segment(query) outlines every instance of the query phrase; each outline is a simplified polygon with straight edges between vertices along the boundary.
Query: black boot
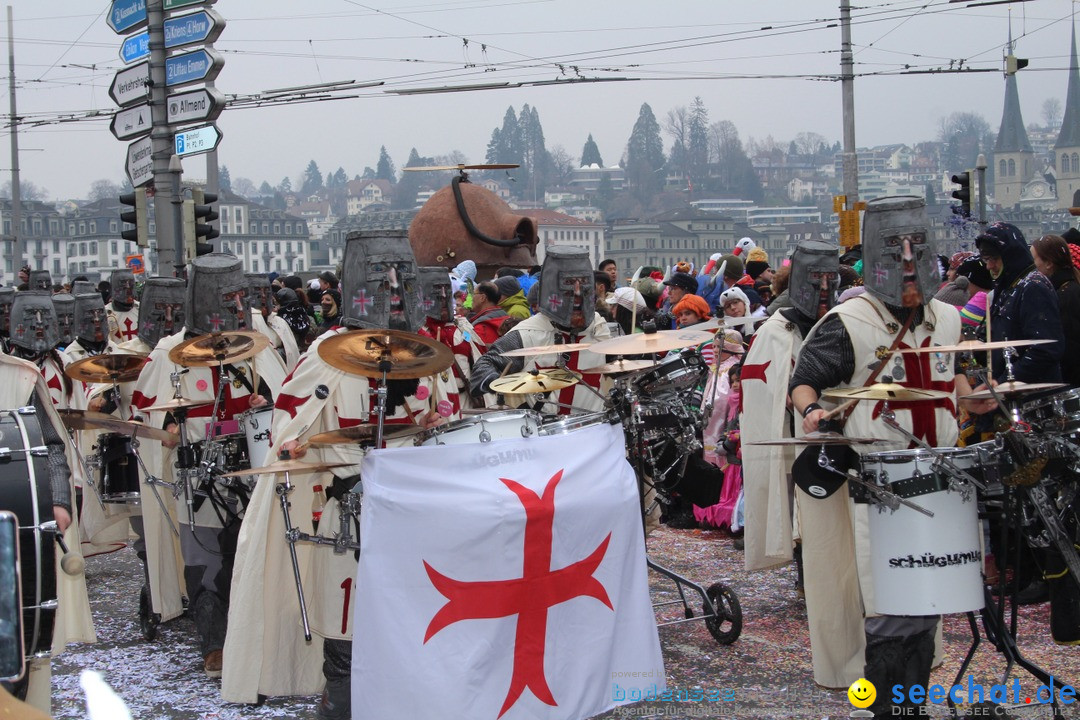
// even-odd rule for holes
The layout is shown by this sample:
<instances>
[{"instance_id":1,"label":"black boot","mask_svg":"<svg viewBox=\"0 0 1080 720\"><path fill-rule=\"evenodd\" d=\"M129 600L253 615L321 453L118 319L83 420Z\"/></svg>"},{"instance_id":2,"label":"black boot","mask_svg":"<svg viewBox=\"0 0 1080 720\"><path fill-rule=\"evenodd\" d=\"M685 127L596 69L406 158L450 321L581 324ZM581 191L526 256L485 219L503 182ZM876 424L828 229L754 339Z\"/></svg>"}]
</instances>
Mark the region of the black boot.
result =
<instances>
[{"instance_id":1,"label":"black boot","mask_svg":"<svg viewBox=\"0 0 1080 720\"><path fill-rule=\"evenodd\" d=\"M351 663L352 641L326 639L324 643L323 658L324 656L323 671L326 681L326 687L317 707L318 720L351 720Z\"/></svg>"},{"instance_id":2,"label":"black boot","mask_svg":"<svg viewBox=\"0 0 1080 720\"><path fill-rule=\"evenodd\" d=\"M801 541L797 541L795 545L793 553L793 558L796 568L796 582L795 591L801 596L805 596L804 581L804 572L802 546Z\"/></svg>"},{"instance_id":3,"label":"black boot","mask_svg":"<svg viewBox=\"0 0 1080 720\"><path fill-rule=\"evenodd\" d=\"M880 636L867 633L865 657L864 678L872 683L876 690L876 699L869 709L877 719L890 718L895 716L920 717L923 709L922 704L911 703L908 692L912 685L920 685L927 689L934 653L934 639L935 629L913 635L907 636ZM894 706L903 709L903 713L894 713L893 688L896 684L903 687L904 701Z\"/></svg>"},{"instance_id":4,"label":"black boot","mask_svg":"<svg viewBox=\"0 0 1080 720\"><path fill-rule=\"evenodd\" d=\"M1047 550L1045 558L1045 580L1049 590L1051 635L1055 643L1061 645L1080 645L1080 585L1069 571L1060 552L1053 550Z\"/></svg>"}]
</instances>

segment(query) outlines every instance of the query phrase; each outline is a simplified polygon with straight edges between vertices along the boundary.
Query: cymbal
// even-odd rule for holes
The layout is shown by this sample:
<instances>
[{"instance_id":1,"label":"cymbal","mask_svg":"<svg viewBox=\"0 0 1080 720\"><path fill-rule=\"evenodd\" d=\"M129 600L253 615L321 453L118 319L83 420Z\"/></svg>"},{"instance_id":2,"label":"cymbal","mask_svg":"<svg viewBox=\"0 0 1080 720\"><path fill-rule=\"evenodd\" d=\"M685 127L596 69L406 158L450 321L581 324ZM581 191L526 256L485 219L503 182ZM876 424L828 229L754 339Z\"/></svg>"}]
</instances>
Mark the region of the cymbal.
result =
<instances>
[{"instance_id":1,"label":"cymbal","mask_svg":"<svg viewBox=\"0 0 1080 720\"><path fill-rule=\"evenodd\" d=\"M386 360L388 370L386 375L387 379L413 379L434 375L450 367L453 362L453 355L447 346L437 340L409 332L379 329L362 329L339 334L322 341L318 348L318 355L330 365L349 374L377 378L382 376L381 362Z\"/></svg>"},{"instance_id":2,"label":"cymbal","mask_svg":"<svg viewBox=\"0 0 1080 720\"><path fill-rule=\"evenodd\" d=\"M993 387L999 397L1012 397L1037 392L1052 390L1067 387L1066 383L1026 383L1018 381L1008 381ZM977 400L995 399L989 390L982 390L959 397L963 399Z\"/></svg>"},{"instance_id":3,"label":"cymbal","mask_svg":"<svg viewBox=\"0 0 1080 720\"><path fill-rule=\"evenodd\" d=\"M762 323L769 319L768 316L758 317L735 317L722 316L712 318L706 321L691 326L686 329L691 330L715 330L719 328L721 324L721 318L725 328L737 328Z\"/></svg>"},{"instance_id":4,"label":"cymbal","mask_svg":"<svg viewBox=\"0 0 1080 720\"><path fill-rule=\"evenodd\" d=\"M169 353L169 357L174 363L188 367L209 367L228 362L234 362L250 358L269 346L269 340L262 332L247 330L215 332L187 340L173 348Z\"/></svg>"},{"instance_id":5,"label":"cymbal","mask_svg":"<svg viewBox=\"0 0 1080 720\"><path fill-rule=\"evenodd\" d=\"M219 477L234 477L264 474L296 473L320 472L334 468L350 466L356 463L311 463L294 459L279 460L267 466L224 473Z\"/></svg>"},{"instance_id":6,"label":"cymbal","mask_svg":"<svg viewBox=\"0 0 1080 720\"><path fill-rule=\"evenodd\" d=\"M895 352L909 354L926 353L972 352L1037 345L1058 342L1052 339L1031 339L1029 340L1009 340L986 342L975 340L965 340L955 345L922 347L902 349Z\"/></svg>"},{"instance_id":7,"label":"cymbal","mask_svg":"<svg viewBox=\"0 0 1080 720\"><path fill-rule=\"evenodd\" d=\"M310 438L309 444L314 447L318 447L351 443L374 443L377 426L372 424L355 426L316 434ZM423 432L425 428L415 425L398 425L384 425L383 437L384 441L408 437Z\"/></svg>"},{"instance_id":8,"label":"cymbal","mask_svg":"<svg viewBox=\"0 0 1080 720\"><path fill-rule=\"evenodd\" d=\"M653 333L640 333L606 340L591 346L590 351L600 354L621 355L647 354L679 349L712 341L713 333L691 329L684 330L664 330Z\"/></svg>"},{"instance_id":9,"label":"cymbal","mask_svg":"<svg viewBox=\"0 0 1080 720\"><path fill-rule=\"evenodd\" d=\"M615 374L639 371L653 367L658 364L650 360L629 360L621 359L614 362L587 369L588 372L602 374Z\"/></svg>"},{"instance_id":10,"label":"cymbal","mask_svg":"<svg viewBox=\"0 0 1080 720\"><path fill-rule=\"evenodd\" d=\"M87 383L129 382L137 379L146 360L147 356L142 354L122 354L118 353L94 356L81 359L72 363L65 368L64 372L69 378Z\"/></svg>"},{"instance_id":11,"label":"cymbal","mask_svg":"<svg viewBox=\"0 0 1080 720\"><path fill-rule=\"evenodd\" d=\"M503 357L524 357L541 355L555 353L557 354L575 352L587 349L591 347L594 343L569 343L565 344L557 344L537 346L508 351L501 353Z\"/></svg>"},{"instance_id":12,"label":"cymbal","mask_svg":"<svg viewBox=\"0 0 1080 720\"><path fill-rule=\"evenodd\" d=\"M135 421L125 421L110 415L96 412L67 409L57 409L58 413L65 426L74 430L106 430L126 435L166 442L179 440L178 434L170 432Z\"/></svg>"},{"instance_id":13,"label":"cymbal","mask_svg":"<svg viewBox=\"0 0 1080 720\"><path fill-rule=\"evenodd\" d=\"M470 170L505 169L512 169L520 166L517 164L458 164L456 165L432 166L416 166L403 168L404 171L409 171L416 172L421 171Z\"/></svg>"},{"instance_id":14,"label":"cymbal","mask_svg":"<svg viewBox=\"0 0 1080 720\"><path fill-rule=\"evenodd\" d=\"M544 393L578 384L579 379L570 373L560 369L551 369L540 372L540 371L523 372L507 375L491 382L490 387L492 392L515 394Z\"/></svg>"},{"instance_id":15,"label":"cymbal","mask_svg":"<svg viewBox=\"0 0 1080 720\"><path fill-rule=\"evenodd\" d=\"M814 432L798 438L793 437L762 441L748 442L747 445L762 446L801 446L824 445L855 445L880 443L887 441L874 438L858 437L851 437L831 432Z\"/></svg>"},{"instance_id":16,"label":"cymbal","mask_svg":"<svg viewBox=\"0 0 1080 720\"><path fill-rule=\"evenodd\" d=\"M867 386L848 388L836 388L828 390L822 393L824 396L846 400L851 399L897 401L923 401L939 399L950 397L950 393L942 391L912 388L894 383L877 383Z\"/></svg>"},{"instance_id":17,"label":"cymbal","mask_svg":"<svg viewBox=\"0 0 1080 720\"><path fill-rule=\"evenodd\" d=\"M140 408L139 412L155 412L159 411L170 412L180 409L186 408L199 407L212 404L212 401L202 400L194 400L183 398L174 398L165 402L145 408Z\"/></svg>"}]
</instances>

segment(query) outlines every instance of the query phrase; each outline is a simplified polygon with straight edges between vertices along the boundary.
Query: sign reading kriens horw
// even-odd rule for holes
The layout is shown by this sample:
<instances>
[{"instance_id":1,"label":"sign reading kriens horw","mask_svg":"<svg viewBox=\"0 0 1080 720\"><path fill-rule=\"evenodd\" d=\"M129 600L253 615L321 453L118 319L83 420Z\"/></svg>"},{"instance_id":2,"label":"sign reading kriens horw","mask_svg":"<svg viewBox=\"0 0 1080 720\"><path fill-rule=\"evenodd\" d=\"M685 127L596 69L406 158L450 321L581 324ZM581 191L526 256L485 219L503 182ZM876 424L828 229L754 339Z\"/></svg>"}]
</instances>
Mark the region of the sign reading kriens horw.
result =
<instances>
[{"instance_id":1,"label":"sign reading kriens horw","mask_svg":"<svg viewBox=\"0 0 1080 720\"><path fill-rule=\"evenodd\" d=\"M212 10L206 9L193 13L167 19L164 24L165 48L169 49L200 42L212 43L219 37L225 25L224 19Z\"/></svg>"}]
</instances>

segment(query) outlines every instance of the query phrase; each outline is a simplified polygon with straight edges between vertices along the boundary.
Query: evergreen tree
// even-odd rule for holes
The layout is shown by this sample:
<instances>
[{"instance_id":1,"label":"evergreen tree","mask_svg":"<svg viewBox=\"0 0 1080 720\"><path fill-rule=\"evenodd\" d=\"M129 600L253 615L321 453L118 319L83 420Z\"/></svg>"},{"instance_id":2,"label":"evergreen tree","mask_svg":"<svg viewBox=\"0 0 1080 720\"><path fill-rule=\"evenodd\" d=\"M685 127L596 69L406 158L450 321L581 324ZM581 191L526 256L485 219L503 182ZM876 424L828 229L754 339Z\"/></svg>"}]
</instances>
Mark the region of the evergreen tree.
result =
<instances>
[{"instance_id":1,"label":"evergreen tree","mask_svg":"<svg viewBox=\"0 0 1080 720\"><path fill-rule=\"evenodd\" d=\"M485 160L485 164L496 164L502 162L498 159L501 151L501 134L499 128L495 128L489 141L486 149Z\"/></svg>"},{"instance_id":2,"label":"evergreen tree","mask_svg":"<svg viewBox=\"0 0 1080 720\"><path fill-rule=\"evenodd\" d=\"M581 159L581 166L588 166L594 164L600 167L604 167L601 155L591 133L590 133L583 148Z\"/></svg>"},{"instance_id":3,"label":"evergreen tree","mask_svg":"<svg viewBox=\"0 0 1080 720\"><path fill-rule=\"evenodd\" d=\"M414 207L416 200L416 195L423 183L429 182L431 173L425 172L403 172L401 179L395 186L393 194L393 207L400 209L408 209ZM430 158L421 157L416 149L412 148L405 167L420 167L434 164Z\"/></svg>"},{"instance_id":4,"label":"evergreen tree","mask_svg":"<svg viewBox=\"0 0 1080 720\"><path fill-rule=\"evenodd\" d=\"M537 109L526 104L522 107L519 124L522 140L524 180L525 185L523 194L527 199L542 200L549 178L553 172L553 162L547 150L542 126Z\"/></svg>"},{"instance_id":5,"label":"evergreen tree","mask_svg":"<svg viewBox=\"0 0 1080 720\"><path fill-rule=\"evenodd\" d=\"M323 188L323 178L316 162L312 158L304 173L300 193L305 196L313 193Z\"/></svg>"},{"instance_id":6,"label":"evergreen tree","mask_svg":"<svg viewBox=\"0 0 1080 720\"><path fill-rule=\"evenodd\" d=\"M232 186L231 177L227 166L222 165L219 170L219 188L224 191L232 191Z\"/></svg>"},{"instance_id":7,"label":"evergreen tree","mask_svg":"<svg viewBox=\"0 0 1080 720\"><path fill-rule=\"evenodd\" d=\"M701 97L695 97L691 106L688 125L687 164L689 172L689 179L695 188L704 188L709 175L709 131L708 112Z\"/></svg>"},{"instance_id":8,"label":"evergreen tree","mask_svg":"<svg viewBox=\"0 0 1080 720\"><path fill-rule=\"evenodd\" d=\"M267 181L263 181L259 188L258 193L260 196L267 197L274 195L274 189Z\"/></svg>"},{"instance_id":9,"label":"evergreen tree","mask_svg":"<svg viewBox=\"0 0 1080 720\"><path fill-rule=\"evenodd\" d=\"M628 142L626 160L626 175L631 191L639 201L645 204L660 190L663 179L661 175L665 167L665 160L659 126L649 104L645 103L641 107L638 118L634 125Z\"/></svg>"},{"instance_id":10,"label":"evergreen tree","mask_svg":"<svg viewBox=\"0 0 1080 720\"><path fill-rule=\"evenodd\" d=\"M286 175L280 183L278 187L279 192L284 193L288 193L292 192L292 186L290 178Z\"/></svg>"},{"instance_id":11,"label":"evergreen tree","mask_svg":"<svg viewBox=\"0 0 1080 720\"><path fill-rule=\"evenodd\" d=\"M611 205L614 198L614 192L609 174L602 175L597 188L595 201L597 206L606 212Z\"/></svg>"},{"instance_id":12,"label":"evergreen tree","mask_svg":"<svg viewBox=\"0 0 1080 720\"><path fill-rule=\"evenodd\" d=\"M732 122L724 120L711 125L711 142L713 146L713 152L717 159L717 172L710 179L710 189L716 192L729 194L742 199L761 201L764 195L760 182L750 159L744 150L736 128Z\"/></svg>"},{"instance_id":13,"label":"evergreen tree","mask_svg":"<svg viewBox=\"0 0 1080 720\"><path fill-rule=\"evenodd\" d=\"M380 153L376 169L376 178L386 180L393 184L397 181L396 174L396 170L392 161L385 147L381 145Z\"/></svg>"}]
</instances>

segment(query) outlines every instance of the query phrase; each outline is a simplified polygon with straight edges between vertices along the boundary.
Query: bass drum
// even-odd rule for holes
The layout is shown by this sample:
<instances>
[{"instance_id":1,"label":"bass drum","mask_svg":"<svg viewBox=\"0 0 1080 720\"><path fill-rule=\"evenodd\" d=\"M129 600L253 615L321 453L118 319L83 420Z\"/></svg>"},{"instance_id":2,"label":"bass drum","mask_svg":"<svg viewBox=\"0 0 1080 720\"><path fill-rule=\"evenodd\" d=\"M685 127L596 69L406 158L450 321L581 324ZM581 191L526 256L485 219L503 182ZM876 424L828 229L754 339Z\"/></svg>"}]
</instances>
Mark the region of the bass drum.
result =
<instances>
[{"instance_id":1,"label":"bass drum","mask_svg":"<svg viewBox=\"0 0 1080 720\"><path fill-rule=\"evenodd\" d=\"M0 444L5 461L0 463L0 509L12 511L18 517L22 594L22 613L24 654L26 658L43 657L50 655L57 606L55 533L41 529L42 524L53 521L52 498L47 453L35 409L28 407L15 410L0 410Z\"/></svg>"},{"instance_id":2,"label":"bass drum","mask_svg":"<svg viewBox=\"0 0 1080 720\"><path fill-rule=\"evenodd\" d=\"M538 435L541 424L541 415L535 411L518 409L490 412L462 419L426 430L418 436L416 444L422 446L458 444L484 443L499 439L518 439Z\"/></svg>"}]
</instances>

